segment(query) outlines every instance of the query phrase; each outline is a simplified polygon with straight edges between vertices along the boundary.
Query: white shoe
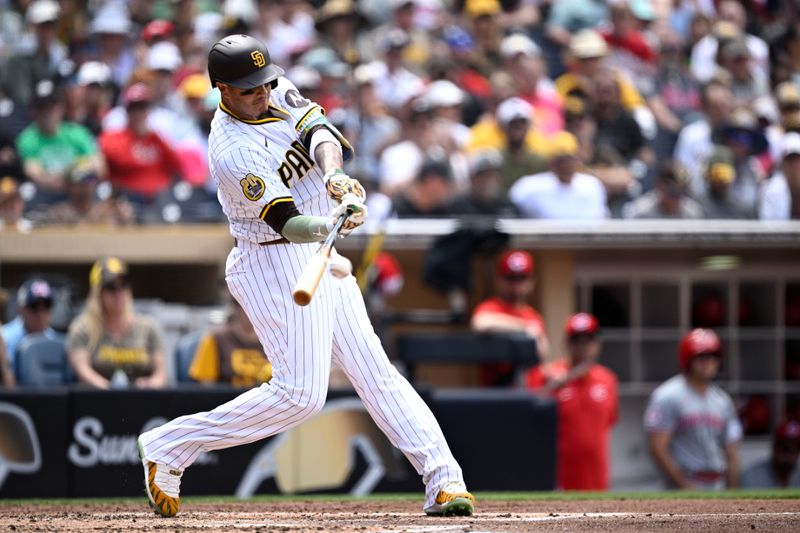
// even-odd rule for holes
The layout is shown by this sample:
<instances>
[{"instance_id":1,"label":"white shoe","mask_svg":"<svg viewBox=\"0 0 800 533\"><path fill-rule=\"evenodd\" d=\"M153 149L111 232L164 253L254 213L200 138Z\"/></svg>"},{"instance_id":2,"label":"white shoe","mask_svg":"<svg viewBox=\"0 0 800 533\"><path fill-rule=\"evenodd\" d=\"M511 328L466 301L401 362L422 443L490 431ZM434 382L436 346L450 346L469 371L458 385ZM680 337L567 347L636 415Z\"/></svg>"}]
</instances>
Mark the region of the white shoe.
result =
<instances>
[{"instance_id":1,"label":"white shoe","mask_svg":"<svg viewBox=\"0 0 800 533\"><path fill-rule=\"evenodd\" d=\"M424 510L427 515L438 516L471 516L474 511L475 498L470 494L462 484L453 482L449 482L442 486L437 494L434 504Z\"/></svg>"},{"instance_id":2,"label":"white shoe","mask_svg":"<svg viewBox=\"0 0 800 533\"><path fill-rule=\"evenodd\" d=\"M180 506L179 492L180 488L180 480L183 472L148 460L144 455L143 448L141 442L137 440L137 448L144 468L145 486L149 504L157 514L166 517L176 516Z\"/></svg>"}]
</instances>

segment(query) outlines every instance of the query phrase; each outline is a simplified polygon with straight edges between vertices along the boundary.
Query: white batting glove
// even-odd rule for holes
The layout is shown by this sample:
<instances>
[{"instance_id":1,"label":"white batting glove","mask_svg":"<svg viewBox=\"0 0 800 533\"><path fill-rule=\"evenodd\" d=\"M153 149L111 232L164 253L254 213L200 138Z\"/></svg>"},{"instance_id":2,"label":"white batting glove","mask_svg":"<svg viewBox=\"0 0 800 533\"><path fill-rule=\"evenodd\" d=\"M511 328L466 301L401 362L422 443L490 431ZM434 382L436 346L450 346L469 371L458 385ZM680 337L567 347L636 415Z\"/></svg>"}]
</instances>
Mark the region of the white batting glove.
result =
<instances>
[{"instance_id":1,"label":"white batting glove","mask_svg":"<svg viewBox=\"0 0 800 533\"><path fill-rule=\"evenodd\" d=\"M333 225L343 213L350 213L341 230L340 235L345 236L349 235L353 230L364 223L367 217L367 207L359 197L354 194L348 193L341 197L341 203L333 209L330 215Z\"/></svg>"},{"instance_id":2,"label":"white batting glove","mask_svg":"<svg viewBox=\"0 0 800 533\"><path fill-rule=\"evenodd\" d=\"M343 279L352 273L352 263L348 258L341 255L334 248L331 253L329 261L329 270L336 278Z\"/></svg>"}]
</instances>

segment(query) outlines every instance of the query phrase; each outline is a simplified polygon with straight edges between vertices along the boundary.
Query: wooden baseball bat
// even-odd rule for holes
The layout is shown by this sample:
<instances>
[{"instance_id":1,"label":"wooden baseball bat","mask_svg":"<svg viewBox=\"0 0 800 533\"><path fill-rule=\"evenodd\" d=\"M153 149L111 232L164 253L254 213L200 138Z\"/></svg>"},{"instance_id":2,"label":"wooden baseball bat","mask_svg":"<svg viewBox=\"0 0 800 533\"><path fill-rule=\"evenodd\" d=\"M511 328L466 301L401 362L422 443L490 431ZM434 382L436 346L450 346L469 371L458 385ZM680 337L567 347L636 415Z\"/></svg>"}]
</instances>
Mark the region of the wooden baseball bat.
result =
<instances>
[{"instance_id":1,"label":"wooden baseball bat","mask_svg":"<svg viewBox=\"0 0 800 533\"><path fill-rule=\"evenodd\" d=\"M292 293L294 302L300 306L305 306L309 304L316 290L327 265L334 244L342 227L348 216L348 213L343 213L338 219L330 232L318 250L308 262L296 283Z\"/></svg>"}]
</instances>

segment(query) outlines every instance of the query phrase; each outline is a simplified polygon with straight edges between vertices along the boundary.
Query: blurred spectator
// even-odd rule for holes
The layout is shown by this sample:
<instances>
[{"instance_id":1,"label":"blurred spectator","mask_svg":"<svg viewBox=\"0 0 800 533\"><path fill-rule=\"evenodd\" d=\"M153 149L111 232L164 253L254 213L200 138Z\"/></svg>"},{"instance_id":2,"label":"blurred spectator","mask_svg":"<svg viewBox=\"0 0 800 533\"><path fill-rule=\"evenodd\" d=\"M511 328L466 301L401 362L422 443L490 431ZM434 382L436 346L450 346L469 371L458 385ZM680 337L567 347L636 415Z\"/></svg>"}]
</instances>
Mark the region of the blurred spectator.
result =
<instances>
[{"instance_id":1,"label":"blurred spectator","mask_svg":"<svg viewBox=\"0 0 800 533\"><path fill-rule=\"evenodd\" d=\"M120 2L106 2L97 11L90 25L90 31L96 45L97 55L96 59L110 67L114 84L117 88L124 87L132 77L136 64L129 36L131 29L131 22L126 3Z\"/></svg>"},{"instance_id":2,"label":"blurred spectator","mask_svg":"<svg viewBox=\"0 0 800 533\"><path fill-rule=\"evenodd\" d=\"M0 229L7 227L15 227L25 229L26 223L23 215L25 207L25 203L20 193L18 182L9 176L3 176L0 180Z\"/></svg>"},{"instance_id":3,"label":"blurred spectator","mask_svg":"<svg viewBox=\"0 0 800 533\"><path fill-rule=\"evenodd\" d=\"M585 29L595 28L608 19L608 8L606 2L598 0L560 0L552 4L546 24L546 35L560 47L567 47L570 43L572 36Z\"/></svg>"},{"instance_id":4,"label":"blurred spectator","mask_svg":"<svg viewBox=\"0 0 800 533\"><path fill-rule=\"evenodd\" d=\"M705 174L707 185L707 192L699 199L705 218L710 219L746 219L755 217L755 211L740 204L734 196L732 190L732 185L736 180L736 169L734 165L734 158L730 149L724 146L716 145L707 164Z\"/></svg>"},{"instance_id":5,"label":"blurred spectator","mask_svg":"<svg viewBox=\"0 0 800 533\"><path fill-rule=\"evenodd\" d=\"M648 94L652 92L653 76L656 70L657 54L651 45L637 27L638 22L631 8L635 4L643 4L649 6L649 2L636 2L629 0L619 0L610 4L610 26L601 30L601 34L610 47L609 64L618 69L640 86L639 90Z\"/></svg>"},{"instance_id":6,"label":"blurred spectator","mask_svg":"<svg viewBox=\"0 0 800 533\"><path fill-rule=\"evenodd\" d=\"M579 313L569 317L565 329L568 353L567 357L537 366L526 375L526 386L530 389L552 396L558 404L558 486L563 490L609 490L610 457L609 443L611 431L617 420L618 414L617 378L611 370L597 363L601 350L599 323L593 315L586 313Z\"/></svg>"},{"instance_id":7,"label":"blurred spectator","mask_svg":"<svg viewBox=\"0 0 800 533\"><path fill-rule=\"evenodd\" d=\"M20 182L25 179L22 162L16 148L15 140L30 122L26 107L15 102L4 92L0 85L0 176L10 175Z\"/></svg>"},{"instance_id":8,"label":"blurred spectator","mask_svg":"<svg viewBox=\"0 0 800 533\"><path fill-rule=\"evenodd\" d=\"M30 104L34 98L36 85L41 81L51 79L57 76L60 66L68 57L68 49L58 40L57 25L60 14L59 4L54 0L35 0L28 5L25 16L27 24L33 29L34 42L28 47L22 42L18 52L7 60L6 65L0 64L1 86L6 94L16 103L24 106Z\"/></svg>"},{"instance_id":9,"label":"blurred spectator","mask_svg":"<svg viewBox=\"0 0 800 533\"><path fill-rule=\"evenodd\" d=\"M408 35L400 29L392 29L386 36L379 49L383 52L382 62L376 63L377 74L374 79L376 95L391 110L396 113L414 97L422 93L424 86L423 80L406 67L403 52L410 43Z\"/></svg>"},{"instance_id":10,"label":"blurred spectator","mask_svg":"<svg viewBox=\"0 0 800 533\"><path fill-rule=\"evenodd\" d=\"M800 219L800 134L793 132L786 134L783 140L783 160L779 170L770 178L766 181L760 198L758 210L759 218L765 220L779 220Z\"/></svg>"},{"instance_id":11,"label":"blurred spectator","mask_svg":"<svg viewBox=\"0 0 800 533\"><path fill-rule=\"evenodd\" d=\"M2 336L0 336L0 386L4 388L13 388L16 384L15 376L10 363L7 348Z\"/></svg>"},{"instance_id":12,"label":"blurred spectator","mask_svg":"<svg viewBox=\"0 0 800 533\"><path fill-rule=\"evenodd\" d=\"M743 5L735 0L723 0L719 3L718 10L719 21L715 24L712 32L701 39L694 46L691 53L691 70L696 79L703 83L707 82L715 74L718 54L724 41L738 38L743 39L750 53L759 77L763 80L769 80L769 51L765 42L760 38L754 35L745 33L747 18Z\"/></svg>"},{"instance_id":13,"label":"blurred spectator","mask_svg":"<svg viewBox=\"0 0 800 533\"><path fill-rule=\"evenodd\" d=\"M22 339L31 334L41 334L51 338L56 338L59 334L51 327L52 313L54 298L52 289L48 282L39 278L33 278L22 284L17 293L17 316L11 321L3 326L2 334L7 350L12 371L16 370L16 351Z\"/></svg>"},{"instance_id":14,"label":"blurred spectator","mask_svg":"<svg viewBox=\"0 0 800 533\"><path fill-rule=\"evenodd\" d=\"M473 58L473 64L484 76L488 76L499 67L500 61L499 50L500 40L502 36L502 28L500 24L500 15L502 11L500 0L466 0L464 6L464 13L467 19L467 28L471 33L474 39L475 47Z\"/></svg>"},{"instance_id":15,"label":"blurred spectator","mask_svg":"<svg viewBox=\"0 0 800 533\"><path fill-rule=\"evenodd\" d=\"M430 111L435 124L450 137L451 143L460 150L464 150L470 139L470 129L462 123L462 106L464 102L464 94L462 90L449 80L438 80L431 83L426 89L422 97L422 102Z\"/></svg>"},{"instance_id":16,"label":"blurred spectator","mask_svg":"<svg viewBox=\"0 0 800 533\"><path fill-rule=\"evenodd\" d=\"M473 312L470 325L472 330L479 333L519 333L536 340L536 347L540 359L546 359L549 354L549 343L543 318L529 303L535 287L533 258L529 253L521 250L509 250L502 254L497 263L495 278L495 296L478 304ZM481 366L481 381L484 386L509 386L515 381L514 368L509 362Z\"/></svg>"},{"instance_id":17,"label":"blurred spectator","mask_svg":"<svg viewBox=\"0 0 800 533\"><path fill-rule=\"evenodd\" d=\"M751 108L755 99L770 94L766 79L759 77L756 68L751 59L751 53L744 40L735 39L725 44L720 53L721 66L731 74L731 90L735 107L742 107Z\"/></svg>"},{"instance_id":18,"label":"blurred spectator","mask_svg":"<svg viewBox=\"0 0 800 533\"><path fill-rule=\"evenodd\" d=\"M272 374L272 366L264 352L255 330L238 302L232 299L227 323L211 330L202 337L189 370L189 375L196 381L206 383L225 383L240 387L251 387L270 381Z\"/></svg>"},{"instance_id":19,"label":"blurred spectator","mask_svg":"<svg viewBox=\"0 0 800 533\"><path fill-rule=\"evenodd\" d=\"M315 26L319 36L318 41L319 46L329 48L335 51L341 61L349 65L358 64L361 60L357 39L357 32L364 25L366 21L353 0L326 0L316 13Z\"/></svg>"},{"instance_id":20,"label":"blurred spectator","mask_svg":"<svg viewBox=\"0 0 800 533\"><path fill-rule=\"evenodd\" d=\"M705 188L703 176L703 164L712 153L714 142L714 136L728 118L733 109L733 100L729 89L725 85L713 82L706 85L701 92L701 99L704 116L697 120L687 125L681 130L675 147L674 156L675 160L685 168L689 175L692 191L697 196L701 196Z\"/></svg>"},{"instance_id":21,"label":"blurred spectator","mask_svg":"<svg viewBox=\"0 0 800 533\"><path fill-rule=\"evenodd\" d=\"M427 161L421 168L413 182L402 189L393 199L393 207L396 215L400 218L446 217L450 214L447 209L447 204L453 194L453 181L452 172L447 162L433 161Z\"/></svg>"},{"instance_id":22,"label":"blurred spectator","mask_svg":"<svg viewBox=\"0 0 800 533\"><path fill-rule=\"evenodd\" d=\"M774 93L776 102L780 112L781 118L781 122L784 123L786 119L800 112L800 87L795 83L790 81L784 82L775 87Z\"/></svg>"},{"instance_id":23,"label":"blurred spectator","mask_svg":"<svg viewBox=\"0 0 800 533\"><path fill-rule=\"evenodd\" d=\"M503 156L495 150L486 150L473 153L470 158L469 164L470 186L468 191L455 197L449 205L448 210L451 215L460 216L488 216L500 218L512 218L519 215L517 209L509 199L506 190L503 185L503 178L501 174L503 163Z\"/></svg>"},{"instance_id":24,"label":"blurred spectator","mask_svg":"<svg viewBox=\"0 0 800 533\"><path fill-rule=\"evenodd\" d=\"M606 203L606 192L601 182L594 176L578 172L578 142L572 134L562 131L552 138L553 145L550 152L550 171L521 177L512 187L509 193L511 199L523 216L532 218L598 220L606 218L608 214Z\"/></svg>"},{"instance_id":25,"label":"blurred spectator","mask_svg":"<svg viewBox=\"0 0 800 533\"><path fill-rule=\"evenodd\" d=\"M180 176L181 166L177 154L158 134L150 129L148 121L153 96L146 84L138 83L127 88L123 96L128 118L125 129L103 133L99 140L100 147L107 163L110 182L124 191L133 194L138 201L150 202L160 192L166 189L172 181L174 176Z\"/></svg>"},{"instance_id":26,"label":"blurred spectator","mask_svg":"<svg viewBox=\"0 0 800 533\"><path fill-rule=\"evenodd\" d=\"M499 51L503 61L504 68L513 78L518 96L534 107L531 118L541 132L545 134L550 134L563 129L563 102L551 80L547 77L540 47L526 35L515 33L504 38L500 45Z\"/></svg>"},{"instance_id":27,"label":"blurred spectator","mask_svg":"<svg viewBox=\"0 0 800 533\"><path fill-rule=\"evenodd\" d=\"M103 117L111 108L112 99L111 82L111 70L106 64L95 61L88 61L82 65L78 71L77 80L76 108L73 113L72 120L84 126L96 137L101 133Z\"/></svg>"},{"instance_id":28,"label":"blurred spectator","mask_svg":"<svg viewBox=\"0 0 800 533\"><path fill-rule=\"evenodd\" d=\"M657 176L655 189L632 201L623 208L623 217L630 219L703 219L703 210L699 203L689 196L689 179L685 170L676 162L669 160L662 163Z\"/></svg>"},{"instance_id":29,"label":"blurred spectator","mask_svg":"<svg viewBox=\"0 0 800 533\"><path fill-rule=\"evenodd\" d=\"M760 158L768 150L768 142L764 134L759 128L752 113L746 109L741 108L734 111L725 121L719 135L722 143L730 149L734 157L734 165L736 169L736 179L732 185L732 194L737 201L747 209L755 211L757 207L759 189L766 177L764 161Z\"/></svg>"},{"instance_id":30,"label":"blurred spectator","mask_svg":"<svg viewBox=\"0 0 800 533\"><path fill-rule=\"evenodd\" d=\"M173 38L175 30L175 26L171 21L164 19L156 19L149 22L142 28L141 37L145 44L150 47L160 42L169 40Z\"/></svg>"},{"instance_id":31,"label":"blurred spectator","mask_svg":"<svg viewBox=\"0 0 800 533\"><path fill-rule=\"evenodd\" d=\"M741 482L741 488L775 489L780 488L800 488L800 469L797 464L800 457L800 422L790 420L782 423L774 432L771 453L770 457L755 464L748 468L742 473Z\"/></svg>"},{"instance_id":32,"label":"blurred spectator","mask_svg":"<svg viewBox=\"0 0 800 533\"><path fill-rule=\"evenodd\" d=\"M97 194L97 187L99 179L95 170L85 161L79 161L71 170L68 176L66 190L67 200L53 205L44 205L30 213L29 218L36 225L59 224L66 225L89 224L124 225L134 223L134 214L131 206L126 199L115 194L101 200Z\"/></svg>"},{"instance_id":33,"label":"blurred spectator","mask_svg":"<svg viewBox=\"0 0 800 533\"><path fill-rule=\"evenodd\" d=\"M49 79L38 83L33 101L35 122L24 129L17 139L17 147L24 164L24 169L28 178L47 193L58 194L63 192L67 174L79 158L89 158L94 167L99 169L99 162L95 140L89 130L78 124L63 121L64 108L59 91Z\"/></svg>"},{"instance_id":34,"label":"blurred spectator","mask_svg":"<svg viewBox=\"0 0 800 533\"><path fill-rule=\"evenodd\" d=\"M167 109L175 113L183 114L187 111L183 101L175 90L175 74L183 62L180 51L176 45L167 41L154 44L148 51L146 66L148 70L147 77L149 81L148 86L151 92L151 105Z\"/></svg>"},{"instance_id":35,"label":"blurred spectator","mask_svg":"<svg viewBox=\"0 0 800 533\"><path fill-rule=\"evenodd\" d=\"M90 272L90 287L85 309L70 325L67 340L67 350L70 363L79 381L100 389L132 386L138 388L159 388L166 386L166 364L163 348L162 334L152 319L135 313L133 309L133 300L128 278L128 266L116 257L96 261Z\"/></svg>"},{"instance_id":36,"label":"blurred spectator","mask_svg":"<svg viewBox=\"0 0 800 533\"><path fill-rule=\"evenodd\" d=\"M738 444L742 435L742 429L731 397L712 382L718 373L722 357L721 343L717 335L710 329L695 329L685 335L680 342L678 353L681 372L658 387L652 394L645 413L644 424L649 437L650 450L669 487L683 489L710 489L735 488L738 483Z\"/></svg>"},{"instance_id":37,"label":"blurred spectator","mask_svg":"<svg viewBox=\"0 0 800 533\"><path fill-rule=\"evenodd\" d=\"M432 40L429 33L415 23L415 17L420 0L391 0L388 2L391 13L390 20L371 31L360 41L362 58L369 60L380 59L374 55L384 41L388 33L397 28L405 32L409 38L409 44L404 53L404 58L407 64L415 71L419 73L429 61L432 47Z\"/></svg>"}]
</instances>

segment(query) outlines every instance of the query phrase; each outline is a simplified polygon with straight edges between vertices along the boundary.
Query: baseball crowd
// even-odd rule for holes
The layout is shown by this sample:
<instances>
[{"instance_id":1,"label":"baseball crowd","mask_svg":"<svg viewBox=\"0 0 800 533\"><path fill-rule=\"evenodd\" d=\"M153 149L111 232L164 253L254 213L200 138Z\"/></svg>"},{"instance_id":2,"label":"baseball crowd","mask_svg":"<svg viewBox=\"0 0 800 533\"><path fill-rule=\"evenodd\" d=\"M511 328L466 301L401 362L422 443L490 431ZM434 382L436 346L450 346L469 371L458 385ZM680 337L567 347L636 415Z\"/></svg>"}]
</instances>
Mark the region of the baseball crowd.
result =
<instances>
[{"instance_id":1,"label":"baseball crowd","mask_svg":"<svg viewBox=\"0 0 800 533\"><path fill-rule=\"evenodd\" d=\"M260 38L303 95L320 103L354 146L359 157L345 170L369 186L370 219L477 215L557 219L664 218L790 219L800 217L800 40L796 2L741 0L504 0L360 0L227 0L221 3L204 0L15 0L0 3L0 222L23 229L45 224L121 224L219 220L221 216L208 170L206 136L220 97L207 78L205 63L210 45L222 35L241 32Z\"/></svg>"},{"instance_id":2,"label":"baseball crowd","mask_svg":"<svg viewBox=\"0 0 800 533\"><path fill-rule=\"evenodd\" d=\"M208 171L206 136L220 97L205 74L208 49L222 34L245 33L258 37L304 96L319 102L359 155L345 170L367 187L370 219L478 216L595 220L610 218L800 219L800 24L796 2L713 0L465 0L325 0L129 0L0 0L0 225L23 230L46 224L129 224L223 220ZM566 489L608 489L609 434L617 419L617 378L597 361L602 349L598 319L584 312L570 317L564 329L567 354L550 354L543 319L529 304L535 270L531 256L512 250L499 258L495 296L475 308L470 327L478 332L518 332L533 337L545 358L566 357L526 371L518 384L554 398L559 407L560 486ZM670 487L717 488L739 484L736 450L742 431L730 397L712 383L724 354L713 330L688 331L679 348L681 373L654 392L644 422L653 456ZM162 387L167 384L164 344L157 323L134 312L126 264L114 258L97 261L90 274L90 291L82 311L72 322L64 340L70 369L77 381L103 389L117 386ZM194 381L250 386L270 379L271 367L245 315L234 304L227 324L203 333L187 372ZM47 321L55 299L46 280L28 280L17 295L18 316L2 330L0 378L13 385L15 355L30 333L60 338ZM741 477L742 483L763 486L799 485L800 424L788 421L778 428L771 460ZM484 385L509 384L514 369L495 364L481 369Z\"/></svg>"}]
</instances>

